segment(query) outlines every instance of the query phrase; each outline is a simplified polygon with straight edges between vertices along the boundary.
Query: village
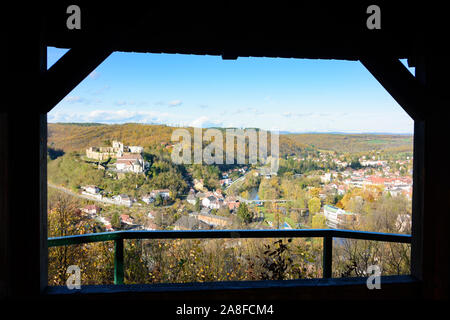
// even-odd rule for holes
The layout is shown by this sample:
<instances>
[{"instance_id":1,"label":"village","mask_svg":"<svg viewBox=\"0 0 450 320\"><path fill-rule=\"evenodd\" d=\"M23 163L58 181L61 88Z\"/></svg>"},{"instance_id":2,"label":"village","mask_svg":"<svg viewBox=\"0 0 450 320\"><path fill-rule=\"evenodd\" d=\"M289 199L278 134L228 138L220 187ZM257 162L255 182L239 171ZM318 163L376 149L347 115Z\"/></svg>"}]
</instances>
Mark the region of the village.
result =
<instances>
[{"instance_id":1,"label":"village","mask_svg":"<svg viewBox=\"0 0 450 320\"><path fill-rule=\"evenodd\" d=\"M87 216L101 223L106 231L114 231L118 229L149 230L162 229L161 222L157 224L158 216L164 216L161 211L176 206L176 219L163 228L177 230L202 230L236 228L236 213L243 202L258 214L254 216L252 228L277 228L292 229L306 226L288 219L282 224L277 226L264 215L264 205L271 201L284 215L288 215L285 204L296 199L259 199L257 195L250 199L237 195L228 194L229 186L241 184L250 175L264 179L270 179L277 174L269 171L264 167L244 166L221 172L220 188L210 190L204 184L203 179L188 180L189 192L181 196L172 194L169 189L155 189L138 198L125 194L120 194L110 197L108 190L101 190L98 186L92 185L82 186L81 194L87 199L92 200L93 204L89 204L79 209ZM292 156L292 160L299 162L309 160L316 162L331 162L336 169L301 175L297 174L293 177L319 178L321 186L318 195L322 203L318 213L325 217L327 228L341 228L358 219L360 213L347 211L326 202L327 195L333 194L339 197L356 188L362 189L377 186L382 188L383 192L395 196L401 195L410 200L412 196L412 178L407 169L412 165L412 157L393 161L381 160L376 157L361 156L356 167L340 158L320 153L318 157L308 159ZM139 146L124 146L120 141L112 141L112 147L92 147L86 150L86 157L100 162L109 159L114 159L113 166L108 169L120 173L144 174L150 167L142 156L143 148ZM119 223L112 223L113 217L103 213L110 206L118 206L129 210L134 209L146 214L137 222L132 213L122 213L118 215ZM399 223L408 224L408 217L402 216ZM301 214L308 217L309 209L305 207Z\"/></svg>"}]
</instances>

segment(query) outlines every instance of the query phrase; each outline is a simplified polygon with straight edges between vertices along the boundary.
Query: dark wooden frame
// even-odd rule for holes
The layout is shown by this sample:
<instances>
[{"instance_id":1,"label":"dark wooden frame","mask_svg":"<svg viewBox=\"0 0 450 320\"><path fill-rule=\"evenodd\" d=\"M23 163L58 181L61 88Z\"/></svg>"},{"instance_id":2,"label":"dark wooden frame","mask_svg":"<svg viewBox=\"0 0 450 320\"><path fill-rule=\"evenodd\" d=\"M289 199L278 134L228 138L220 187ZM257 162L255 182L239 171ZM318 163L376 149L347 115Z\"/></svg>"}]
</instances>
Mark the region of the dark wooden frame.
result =
<instances>
[{"instance_id":1,"label":"dark wooden frame","mask_svg":"<svg viewBox=\"0 0 450 320\"><path fill-rule=\"evenodd\" d=\"M1 89L5 91L6 105L0 111L0 223L0 297L37 297L46 291L47 260L46 207L46 112L96 67L109 53L117 50L128 51L207 54L221 55L225 58L244 56L263 56L299 58L360 60L366 67L415 121L414 130L414 162L412 276L396 285L396 293L419 298L448 298L449 247L446 233L449 223L447 206L441 201L448 198L449 173L438 169L437 164L441 158L440 144L448 135L447 129L448 107L440 110L439 105L447 106L450 100L447 87L449 68L444 62L447 57L438 55L442 50L442 39L445 35L444 19L427 7L410 13L409 6L395 5L385 15L389 31L371 32L358 30L361 18L354 18L355 11L351 4L341 4L327 8L316 8L314 4L305 5L306 9L317 9L325 12L322 21L314 15L304 14L301 27L315 26L314 31L304 37L302 45L292 46L290 24L283 28L267 28L248 43L245 33L237 33L238 27L248 27L244 13L237 18L235 27L223 28L214 34L214 20L208 20L212 27L197 26L206 33L194 38L190 29L174 35L171 30L163 34L152 33L150 42L136 10L128 19L100 19L97 26L91 19L89 32L73 33L54 29L62 20L47 18L65 6L62 1L59 7L50 8L30 7L24 12L23 8L13 7L4 20L12 32L7 35L7 69L8 85ZM336 279L325 284L327 290L322 290L322 298L339 297L343 292L356 299L361 293L361 285L349 290L344 289L346 279ZM47 71L45 49L47 45L73 48L51 71ZM432 28L420 26L416 29L408 24L412 16L419 17L422 12L429 13L433 20ZM406 57L417 68L415 78L397 60ZM26 178L31 187L24 201L20 179ZM256 288L252 291L278 292L278 296L289 294L289 289L280 288L276 290ZM108 21L120 21L122 29L112 26L110 33L105 32ZM317 291L314 287L300 286L305 297ZM16 141L26 141L27 157L21 155L22 148ZM218 20L219 26L235 9L227 7L224 11L224 20ZM226 291L217 289L216 296L227 297ZM391 12L405 14L404 18L399 18ZM237 290L235 294L245 294L249 290ZM339 43L338 36L349 37ZM337 22L333 17L340 17L344 23ZM103 11L104 7L98 6L97 14ZM383 291L386 297L390 296L388 291ZM16 100L21 97L21 106ZM20 203L20 212L15 208ZM410 290L412 285L418 290Z\"/></svg>"}]
</instances>

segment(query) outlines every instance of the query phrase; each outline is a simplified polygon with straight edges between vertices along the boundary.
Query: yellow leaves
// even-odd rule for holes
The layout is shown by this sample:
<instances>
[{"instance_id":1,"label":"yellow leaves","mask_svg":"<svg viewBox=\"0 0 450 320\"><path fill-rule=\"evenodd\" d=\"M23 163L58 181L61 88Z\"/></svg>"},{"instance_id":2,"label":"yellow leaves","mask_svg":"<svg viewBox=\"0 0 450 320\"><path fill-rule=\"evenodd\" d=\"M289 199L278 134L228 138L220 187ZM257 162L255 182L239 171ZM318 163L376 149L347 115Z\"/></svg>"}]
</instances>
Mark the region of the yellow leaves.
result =
<instances>
[{"instance_id":1,"label":"yellow leaves","mask_svg":"<svg viewBox=\"0 0 450 320\"><path fill-rule=\"evenodd\" d=\"M312 197L319 197L319 193L321 192L321 189L316 187L314 187L310 189L309 192Z\"/></svg>"},{"instance_id":2,"label":"yellow leaves","mask_svg":"<svg viewBox=\"0 0 450 320\"><path fill-rule=\"evenodd\" d=\"M125 271L127 283L203 282L208 281L257 280L260 274L261 268L258 261L258 256L262 245L268 242L263 239L247 239L239 244L231 247L224 247L225 241L221 240L190 240L161 241L150 240L144 244L138 241L127 241L125 248ZM83 283L113 283L113 254L111 250L113 243L105 244L93 244L69 248L67 258L68 263L74 263L81 266L83 271ZM58 269L54 267L60 266L54 252L50 252L49 259L53 265L49 269L49 281L53 284L64 284L66 277L64 268ZM295 247L296 263L301 266L307 263L314 263L315 255L308 255L306 251L307 246L306 242L295 242L299 245ZM288 277L293 277L297 273L293 272ZM58 257L62 256L63 252L59 252ZM151 243L155 245L147 245Z\"/></svg>"}]
</instances>

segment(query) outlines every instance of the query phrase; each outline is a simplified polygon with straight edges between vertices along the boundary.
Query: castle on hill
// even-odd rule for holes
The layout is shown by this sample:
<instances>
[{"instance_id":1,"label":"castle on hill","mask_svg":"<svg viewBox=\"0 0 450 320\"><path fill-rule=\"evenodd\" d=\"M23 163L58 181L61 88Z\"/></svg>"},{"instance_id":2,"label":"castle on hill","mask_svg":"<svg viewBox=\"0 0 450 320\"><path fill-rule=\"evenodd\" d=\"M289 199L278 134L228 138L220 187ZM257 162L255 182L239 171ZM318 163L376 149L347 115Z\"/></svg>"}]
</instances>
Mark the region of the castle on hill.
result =
<instances>
[{"instance_id":1,"label":"castle on hill","mask_svg":"<svg viewBox=\"0 0 450 320\"><path fill-rule=\"evenodd\" d=\"M113 140L112 146L108 147L91 147L86 150L86 154L87 158L96 160L100 161L104 161L110 158L118 158L123 157L124 153L141 154L143 151L143 147L139 146L126 146L121 142Z\"/></svg>"}]
</instances>

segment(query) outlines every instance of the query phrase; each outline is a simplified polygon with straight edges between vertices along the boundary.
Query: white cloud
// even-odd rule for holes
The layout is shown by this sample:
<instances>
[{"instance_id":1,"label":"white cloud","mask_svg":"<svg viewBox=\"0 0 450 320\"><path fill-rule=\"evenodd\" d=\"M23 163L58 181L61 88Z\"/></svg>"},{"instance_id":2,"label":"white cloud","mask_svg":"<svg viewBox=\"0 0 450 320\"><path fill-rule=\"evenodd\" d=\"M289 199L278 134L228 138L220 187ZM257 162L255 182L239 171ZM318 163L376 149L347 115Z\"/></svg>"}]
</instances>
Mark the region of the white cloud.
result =
<instances>
[{"instance_id":1,"label":"white cloud","mask_svg":"<svg viewBox=\"0 0 450 320\"><path fill-rule=\"evenodd\" d=\"M146 108L138 107L139 103L132 109L129 104L125 103L128 107L122 107L118 110L113 108L104 109L95 106L102 101L95 101L87 108L82 108L78 105L67 104L64 108L56 108L48 114L48 122L84 122L117 123L135 122L197 127L207 128L212 127L236 127L240 128L251 127L257 127L268 130L276 126L282 131L299 132L394 132L402 133L412 132L413 122L408 116L400 112L380 113L374 111L365 113L361 112L332 111L320 112L295 112L295 110L285 110L270 112L257 116L246 109L237 115L233 110L223 114L210 112L206 116L203 110L194 112L186 110L182 112L178 109L163 109L155 107L152 111ZM79 97L74 96L69 99L73 103L81 101Z\"/></svg>"},{"instance_id":2,"label":"white cloud","mask_svg":"<svg viewBox=\"0 0 450 320\"><path fill-rule=\"evenodd\" d=\"M100 77L100 73L97 71L95 70L91 72L88 76L90 78L95 80L99 78Z\"/></svg>"},{"instance_id":3,"label":"white cloud","mask_svg":"<svg viewBox=\"0 0 450 320\"><path fill-rule=\"evenodd\" d=\"M224 126L223 122L212 120L205 116L202 116L194 120L189 123L189 126L196 127L206 128L211 127L220 127Z\"/></svg>"},{"instance_id":4,"label":"white cloud","mask_svg":"<svg viewBox=\"0 0 450 320\"><path fill-rule=\"evenodd\" d=\"M65 101L71 103L77 103L85 101L85 99L79 96L68 96L64 98Z\"/></svg>"},{"instance_id":5,"label":"white cloud","mask_svg":"<svg viewBox=\"0 0 450 320\"><path fill-rule=\"evenodd\" d=\"M180 100L173 100L169 102L168 105L169 107L173 107L180 106L183 102Z\"/></svg>"},{"instance_id":6,"label":"white cloud","mask_svg":"<svg viewBox=\"0 0 450 320\"><path fill-rule=\"evenodd\" d=\"M169 118L169 114L155 111L132 111L124 109L122 110L94 110L89 112L79 113L70 112L70 114L66 112L54 111L49 113L48 118L49 122L88 122L111 123L123 123L127 122L148 123L165 123Z\"/></svg>"},{"instance_id":7,"label":"white cloud","mask_svg":"<svg viewBox=\"0 0 450 320\"><path fill-rule=\"evenodd\" d=\"M96 103L98 103L99 99L94 99L94 100L87 98L79 96L66 96L63 100L63 102L70 104L75 104L92 105Z\"/></svg>"}]
</instances>

